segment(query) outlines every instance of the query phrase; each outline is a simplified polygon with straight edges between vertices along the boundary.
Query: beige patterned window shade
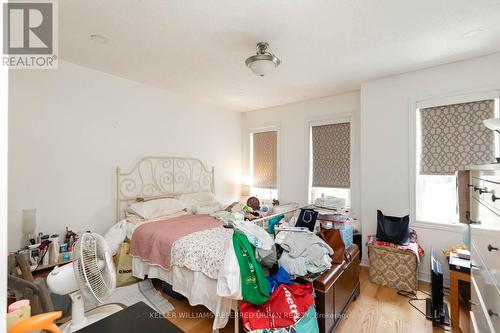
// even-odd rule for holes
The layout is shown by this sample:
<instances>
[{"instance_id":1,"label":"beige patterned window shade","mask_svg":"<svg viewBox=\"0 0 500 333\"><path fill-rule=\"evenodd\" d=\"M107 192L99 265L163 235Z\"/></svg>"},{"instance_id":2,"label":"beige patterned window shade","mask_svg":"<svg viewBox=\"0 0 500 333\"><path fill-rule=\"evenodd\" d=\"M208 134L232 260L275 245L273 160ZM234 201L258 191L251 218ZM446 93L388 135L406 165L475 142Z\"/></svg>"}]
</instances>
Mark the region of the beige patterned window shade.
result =
<instances>
[{"instance_id":1,"label":"beige patterned window shade","mask_svg":"<svg viewBox=\"0 0 500 333\"><path fill-rule=\"evenodd\" d=\"M312 136L313 182L313 187L344 188L350 188L350 123L339 123L312 127Z\"/></svg>"},{"instance_id":2,"label":"beige patterned window shade","mask_svg":"<svg viewBox=\"0 0 500 333\"><path fill-rule=\"evenodd\" d=\"M478 164L491 163L495 160L495 153L494 132L484 127L483 120L494 117L494 100L482 100L482 101L440 106L420 109L421 135L421 150L420 175L453 175L461 167Z\"/></svg>"},{"instance_id":3,"label":"beige patterned window shade","mask_svg":"<svg viewBox=\"0 0 500 333\"><path fill-rule=\"evenodd\" d=\"M277 131L267 131L265 132L259 132L253 133L253 186L258 188L277 189Z\"/></svg>"}]
</instances>

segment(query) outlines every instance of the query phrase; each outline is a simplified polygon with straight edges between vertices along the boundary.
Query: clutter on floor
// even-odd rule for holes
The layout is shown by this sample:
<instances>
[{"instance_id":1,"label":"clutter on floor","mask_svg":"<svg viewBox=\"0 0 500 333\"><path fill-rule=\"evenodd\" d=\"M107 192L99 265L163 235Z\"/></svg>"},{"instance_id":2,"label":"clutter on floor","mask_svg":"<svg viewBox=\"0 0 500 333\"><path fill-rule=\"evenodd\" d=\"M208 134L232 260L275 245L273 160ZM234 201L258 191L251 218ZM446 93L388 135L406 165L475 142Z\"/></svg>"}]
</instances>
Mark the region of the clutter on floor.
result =
<instances>
[{"instance_id":1,"label":"clutter on floor","mask_svg":"<svg viewBox=\"0 0 500 333\"><path fill-rule=\"evenodd\" d=\"M313 328L312 332L318 331L317 325L314 296L313 295L313 286L310 284L281 284L273 291L269 299L265 304L258 306L248 302L243 302L240 306L240 311L243 324L245 330L250 332L279 329L283 329L295 327L296 331L301 332L297 325L300 320L311 321L314 323L301 323L305 326L309 326ZM304 316L309 311L311 311L311 316Z\"/></svg>"},{"instance_id":2,"label":"clutter on floor","mask_svg":"<svg viewBox=\"0 0 500 333\"><path fill-rule=\"evenodd\" d=\"M345 212L324 210L320 213L315 206L298 209L288 217L278 211L269 217L263 228L256 225L256 219L248 219L246 214L233 215L232 225L235 229L233 236L233 244L241 274L242 295L244 300L240 307L244 329L248 332L299 332L303 329L308 332L319 332L320 327L330 327L332 323L337 325L348 304L359 295L359 249L353 242L353 227L350 216ZM336 281L342 281L353 288L341 288L335 301L331 290ZM339 318L331 320L326 318L328 313L338 313ZM245 209L257 209L257 203L254 199ZM323 314L321 318L316 315L318 303ZM333 304L339 304L343 302L343 308L333 308ZM319 291L328 286L328 293ZM324 221L329 217L333 217L331 221ZM337 279L329 279L334 275Z\"/></svg>"},{"instance_id":3,"label":"clutter on floor","mask_svg":"<svg viewBox=\"0 0 500 333\"><path fill-rule=\"evenodd\" d=\"M61 331L54 321L62 317L62 311L56 311L54 312L44 313L29 317L25 319L19 321L7 327L9 333L24 333L44 331L54 333L60 333Z\"/></svg>"},{"instance_id":4,"label":"clutter on floor","mask_svg":"<svg viewBox=\"0 0 500 333\"><path fill-rule=\"evenodd\" d=\"M318 318L317 311L324 313L344 312L349 302L356 298L359 291L359 249L353 244L353 220L346 209L339 210L319 209L314 206L298 209L298 205L293 203L273 206L264 204L257 197L250 197L246 204L233 203L225 210L212 213L213 216L225 222L224 226L233 228L230 250L226 256L223 269L238 277L238 281L228 281L220 288L217 284L218 295L243 299L240 309L245 330L251 332L264 332L269 329L278 332L318 332L320 328L328 326L328 318ZM132 258L130 254L130 243L118 241L108 255L115 254L116 272L113 278L117 287L106 291L106 304L118 303L128 307L141 302L163 314L171 311L175 308L153 285L150 279L139 281L132 275ZM68 243L58 250L65 252L78 246L83 238L91 237L94 242L102 242L102 237L91 233L75 234L67 230ZM64 283L56 283L61 276L69 274L69 269L63 267L56 269L62 272L49 277L51 290L61 294L67 293ZM348 281L351 288L336 296L322 289L327 285L329 289L337 282ZM185 299L183 295L176 293L168 283L162 283L162 290L176 299ZM69 266L80 265L82 270L91 269L77 256L71 258L77 262ZM332 307L341 294L344 306L341 310ZM86 309L94 308L102 301L97 298L92 302L86 302ZM96 288L79 280L79 288ZM340 317L331 322L337 326ZM108 274L106 268L100 273ZM255 223L263 219L264 224ZM123 312L115 309L114 314ZM338 276L334 281L330 276ZM264 314L255 318L254 314ZM80 327L78 321L74 327ZM110 313L108 318L115 316Z\"/></svg>"}]
</instances>

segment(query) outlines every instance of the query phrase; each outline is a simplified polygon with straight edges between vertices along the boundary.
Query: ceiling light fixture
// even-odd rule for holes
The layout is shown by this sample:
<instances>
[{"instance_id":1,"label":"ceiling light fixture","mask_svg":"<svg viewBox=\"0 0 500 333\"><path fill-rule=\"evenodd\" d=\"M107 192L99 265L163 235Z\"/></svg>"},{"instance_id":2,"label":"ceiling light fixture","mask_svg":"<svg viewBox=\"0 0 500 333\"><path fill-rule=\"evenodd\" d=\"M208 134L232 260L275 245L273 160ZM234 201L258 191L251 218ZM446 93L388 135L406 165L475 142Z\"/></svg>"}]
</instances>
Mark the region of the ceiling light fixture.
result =
<instances>
[{"instance_id":1,"label":"ceiling light fixture","mask_svg":"<svg viewBox=\"0 0 500 333\"><path fill-rule=\"evenodd\" d=\"M480 29L474 29L476 30L472 30L465 33L463 35L464 38L470 38L475 36L481 33L482 32L484 31Z\"/></svg>"},{"instance_id":2,"label":"ceiling light fixture","mask_svg":"<svg viewBox=\"0 0 500 333\"><path fill-rule=\"evenodd\" d=\"M254 73L262 77L269 74L277 68L280 64L281 60L272 53L268 51L269 44L265 42L258 42L256 49L256 54L246 59L245 63L250 69Z\"/></svg>"},{"instance_id":3,"label":"ceiling light fixture","mask_svg":"<svg viewBox=\"0 0 500 333\"><path fill-rule=\"evenodd\" d=\"M90 37L91 40L97 43L106 44L108 42L108 38L102 35L96 34L91 34Z\"/></svg>"}]
</instances>

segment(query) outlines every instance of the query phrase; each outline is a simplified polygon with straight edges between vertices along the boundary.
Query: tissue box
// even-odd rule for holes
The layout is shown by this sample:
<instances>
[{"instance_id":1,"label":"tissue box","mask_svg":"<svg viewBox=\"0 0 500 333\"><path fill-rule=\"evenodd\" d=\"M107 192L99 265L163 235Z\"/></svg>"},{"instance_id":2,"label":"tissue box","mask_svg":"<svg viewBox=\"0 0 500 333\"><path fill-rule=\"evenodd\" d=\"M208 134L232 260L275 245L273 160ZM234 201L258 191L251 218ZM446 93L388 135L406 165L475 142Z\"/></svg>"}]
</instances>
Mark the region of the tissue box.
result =
<instances>
[{"instance_id":1,"label":"tissue box","mask_svg":"<svg viewBox=\"0 0 500 333\"><path fill-rule=\"evenodd\" d=\"M353 244L353 225L349 223L335 223L335 229L338 229L344 242L346 248L347 248Z\"/></svg>"}]
</instances>

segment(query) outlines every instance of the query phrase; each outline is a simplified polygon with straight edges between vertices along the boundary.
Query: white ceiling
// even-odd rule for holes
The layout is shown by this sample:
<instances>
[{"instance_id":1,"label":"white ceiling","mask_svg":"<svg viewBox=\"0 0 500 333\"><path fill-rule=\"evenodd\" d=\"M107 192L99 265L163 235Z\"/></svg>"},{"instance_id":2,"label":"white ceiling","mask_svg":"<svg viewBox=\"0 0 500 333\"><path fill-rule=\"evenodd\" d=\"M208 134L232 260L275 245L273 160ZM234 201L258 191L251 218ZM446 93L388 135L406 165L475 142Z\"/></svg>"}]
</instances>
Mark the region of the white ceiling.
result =
<instances>
[{"instance_id":1,"label":"white ceiling","mask_svg":"<svg viewBox=\"0 0 500 333\"><path fill-rule=\"evenodd\" d=\"M62 59L137 81L171 90L210 103L234 110L242 111L263 108L360 89L360 83L367 80L500 51L500 0L490 0L300 0L65 0L60 2L60 53ZM246 58L255 53L255 44L259 41L269 41L271 50L282 59L282 64L273 75L262 78L256 76L243 64ZM89 39L90 34L102 34L110 40L104 44ZM481 28L482 33L466 39L464 33Z\"/></svg>"}]
</instances>

